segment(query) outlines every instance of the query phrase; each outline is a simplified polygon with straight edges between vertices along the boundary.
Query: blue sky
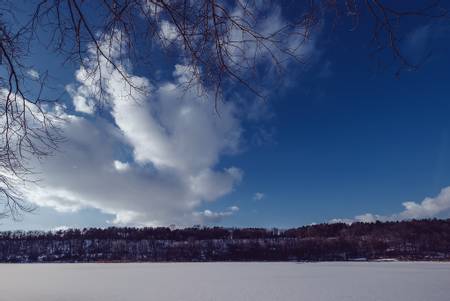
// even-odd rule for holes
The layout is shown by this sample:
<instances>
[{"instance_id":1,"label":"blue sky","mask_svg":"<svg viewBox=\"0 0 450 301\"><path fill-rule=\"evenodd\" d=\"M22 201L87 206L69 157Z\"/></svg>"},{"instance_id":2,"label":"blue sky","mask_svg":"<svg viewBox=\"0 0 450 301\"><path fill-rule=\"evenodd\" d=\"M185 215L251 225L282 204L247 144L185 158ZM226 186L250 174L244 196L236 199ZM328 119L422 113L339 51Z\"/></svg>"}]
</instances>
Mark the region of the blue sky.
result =
<instances>
[{"instance_id":1,"label":"blue sky","mask_svg":"<svg viewBox=\"0 0 450 301\"><path fill-rule=\"evenodd\" d=\"M37 71L47 68L60 79L59 86L72 92L65 95L68 115L78 118L80 129L69 132L68 136L77 142L66 147L72 150L75 144L84 152L69 151L62 161L58 155L43 165L43 191L27 193L29 200L39 206L34 213L24 215L20 223L2 219L0 229L52 229L60 227L77 227L123 225L201 223L235 226L291 227L337 219L346 221L379 219L384 220L450 216L450 164L450 79L449 34L443 25L420 23L413 26L406 35L402 47L413 60L422 57L432 49L432 56L416 71L403 71L399 78L395 77L396 67L385 57L388 67L381 70L371 56L365 23L354 33L344 28L333 33L324 29L316 35L310 65L288 67L286 74L271 92L267 103L257 99L247 100L251 105L242 110L236 107L237 100L230 98L222 108L223 118L212 114L212 104L187 107L197 114L207 114L207 118L199 122L200 116L182 124L184 128L174 127L173 131L191 138L193 143L199 143L192 150L189 141L181 141L171 137L159 137L162 145L186 147L187 151L168 152L156 148L146 135L152 127L139 136L142 141L126 133L134 131L132 121L117 113L118 100L110 112L88 112L74 105L74 100L89 83L74 79L74 73L80 66L60 66L61 61L40 50L31 58ZM144 99L153 116L142 116L142 120L152 123L173 112L172 104L181 108L185 101L195 102L194 97L189 95L179 103L172 91L165 90L167 82L180 80L175 76L158 84L154 97ZM108 193L108 181L97 178L94 169L110 159L111 172L131 174L120 178L122 189L131 189L117 199ZM187 192L178 186L183 177L195 177L201 183ZM113 138L98 142L90 139L84 130L98 128L101 139L110 134ZM171 75L174 71L173 62L162 60L159 66L161 73ZM93 177L73 186L74 172L81 178L90 173ZM134 70L140 76L151 76L152 71L141 67ZM174 172L161 171L160 164L170 165ZM126 139L113 140L118 133L124 133ZM139 112L135 107L123 106L124 110ZM211 126L215 129L204 133L204 125ZM214 181L205 180L201 175L209 175ZM210 160L206 164L201 159L209 156ZM158 102L157 110L152 104ZM111 183L120 179L112 178Z\"/></svg>"}]
</instances>

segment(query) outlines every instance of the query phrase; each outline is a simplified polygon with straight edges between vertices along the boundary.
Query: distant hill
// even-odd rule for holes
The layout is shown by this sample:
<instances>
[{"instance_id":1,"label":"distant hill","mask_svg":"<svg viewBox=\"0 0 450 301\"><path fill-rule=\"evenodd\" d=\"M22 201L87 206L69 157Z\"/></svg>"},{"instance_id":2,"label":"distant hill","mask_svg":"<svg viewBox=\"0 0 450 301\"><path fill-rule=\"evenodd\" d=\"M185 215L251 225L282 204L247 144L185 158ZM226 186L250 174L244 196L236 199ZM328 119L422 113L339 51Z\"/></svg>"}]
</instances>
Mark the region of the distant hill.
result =
<instances>
[{"instance_id":1,"label":"distant hill","mask_svg":"<svg viewBox=\"0 0 450 301\"><path fill-rule=\"evenodd\" d=\"M96 228L82 229L71 229L52 232L28 231L14 231L0 232L0 262L69 262L158 261L319 261L354 260L450 260L450 219L442 220L433 219L395 222L357 223L349 225L343 223L314 225L284 230L276 229L248 228L197 227L180 229L159 228L122 228L114 227L103 229Z\"/></svg>"}]
</instances>

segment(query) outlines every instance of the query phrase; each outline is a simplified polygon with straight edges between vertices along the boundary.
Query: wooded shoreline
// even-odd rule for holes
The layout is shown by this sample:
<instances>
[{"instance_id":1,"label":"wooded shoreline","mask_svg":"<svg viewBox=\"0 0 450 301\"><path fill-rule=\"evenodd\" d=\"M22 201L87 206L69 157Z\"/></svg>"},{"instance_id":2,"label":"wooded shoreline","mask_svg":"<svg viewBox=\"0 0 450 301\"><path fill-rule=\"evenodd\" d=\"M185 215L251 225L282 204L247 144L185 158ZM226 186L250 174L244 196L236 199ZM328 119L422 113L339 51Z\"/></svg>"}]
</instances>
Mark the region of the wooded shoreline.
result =
<instances>
[{"instance_id":1,"label":"wooded shoreline","mask_svg":"<svg viewBox=\"0 0 450 301\"><path fill-rule=\"evenodd\" d=\"M173 262L256 261L297 261L301 262L322 261L378 261L382 260L419 261L450 261L450 220L429 219L395 222L355 223L350 225L342 223L313 225L290 229L236 228L208 227L195 226L190 228L176 229L163 227L153 228L120 228L116 227L106 228L73 229L54 231L12 231L0 232L0 262L7 263L57 262Z\"/></svg>"}]
</instances>

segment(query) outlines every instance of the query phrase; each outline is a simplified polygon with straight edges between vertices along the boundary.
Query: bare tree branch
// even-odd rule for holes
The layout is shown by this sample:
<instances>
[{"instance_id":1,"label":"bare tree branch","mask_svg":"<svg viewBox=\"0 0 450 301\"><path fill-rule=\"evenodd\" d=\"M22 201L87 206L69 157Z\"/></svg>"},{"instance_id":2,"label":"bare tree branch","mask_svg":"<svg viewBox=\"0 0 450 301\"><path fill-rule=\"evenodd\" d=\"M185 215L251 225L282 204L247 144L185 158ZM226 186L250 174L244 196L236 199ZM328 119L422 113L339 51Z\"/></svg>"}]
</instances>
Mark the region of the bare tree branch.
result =
<instances>
[{"instance_id":1,"label":"bare tree branch","mask_svg":"<svg viewBox=\"0 0 450 301\"><path fill-rule=\"evenodd\" d=\"M342 19L351 19L351 32L357 29L363 16L374 24L371 34L376 52L389 51L399 66L397 74L406 69L417 69L417 65L408 60L401 49L401 31L399 25L404 18L413 18L425 21L447 18L447 11L439 1L425 1L425 6L400 8L381 0L307 0L296 3L296 13L282 24L275 24L269 29L260 25L267 15L267 9L278 5L269 1L265 2L246 0L91 0L40 0L35 2L28 19L24 22L17 19L13 0L4 0L0 5L0 53L1 57L0 92L0 190L5 200L5 214L27 210L16 190L17 181L26 180L30 171L27 167L27 159L47 156L55 150L60 139L54 123L55 118L46 104L56 102L45 98L48 83L46 74L33 75L25 62L28 55L37 43L46 43L49 52L60 55L64 60L80 63L98 88L94 96L100 105L106 98L104 61L116 71L131 90L141 90L123 68L131 57L141 63L152 63L152 51L138 46L144 43L154 45L186 66L189 74L183 83L185 89L194 88L200 89L200 93L213 93L217 110L218 101L231 87L241 86L260 98L265 98L263 87L257 83L260 79L262 62L273 67L277 74L282 74L290 62L305 64L309 59L301 50L308 44L325 19L331 15L336 27Z\"/></svg>"}]
</instances>

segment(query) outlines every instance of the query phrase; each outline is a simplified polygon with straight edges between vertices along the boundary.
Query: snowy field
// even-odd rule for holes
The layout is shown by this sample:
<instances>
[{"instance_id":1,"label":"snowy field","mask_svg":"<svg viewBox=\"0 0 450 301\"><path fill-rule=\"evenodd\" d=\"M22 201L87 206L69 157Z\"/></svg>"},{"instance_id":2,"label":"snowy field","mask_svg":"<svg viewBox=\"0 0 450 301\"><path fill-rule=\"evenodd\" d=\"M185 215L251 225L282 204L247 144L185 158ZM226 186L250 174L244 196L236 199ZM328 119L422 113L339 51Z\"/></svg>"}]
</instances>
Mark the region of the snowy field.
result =
<instances>
[{"instance_id":1,"label":"snowy field","mask_svg":"<svg viewBox=\"0 0 450 301\"><path fill-rule=\"evenodd\" d=\"M364 263L355 263L153 263L131 264L40 264L0 265L0 300L5 301L130 301L141 300L164 301L239 301L243 300L274 301L304 300L325 301L349 300L362 301L448 301L450 297L450 263Z\"/></svg>"}]
</instances>

